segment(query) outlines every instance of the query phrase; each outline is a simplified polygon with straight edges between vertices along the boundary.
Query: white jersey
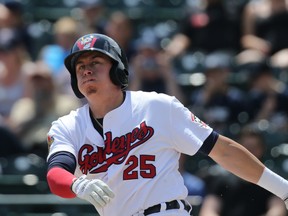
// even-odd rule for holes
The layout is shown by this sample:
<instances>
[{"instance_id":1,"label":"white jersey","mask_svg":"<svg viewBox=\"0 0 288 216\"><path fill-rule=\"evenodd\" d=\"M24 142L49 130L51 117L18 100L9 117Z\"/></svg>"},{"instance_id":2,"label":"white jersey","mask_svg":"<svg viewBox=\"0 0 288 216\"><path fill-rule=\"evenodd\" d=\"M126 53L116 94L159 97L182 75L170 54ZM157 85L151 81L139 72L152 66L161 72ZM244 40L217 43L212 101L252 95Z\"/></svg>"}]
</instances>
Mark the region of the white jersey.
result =
<instances>
[{"instance_id":1,"label":"white jersey","mask_svg":"<svg viewBox=\"0 0 288 216\"><path fill-rule=\"evenodd\" d=\"M53 141L51 145L48 157L55 152L64 151L72 152L77 161L77 167L74 174L78 177L86 173L89 179L98 178L108 184L116 196L105 207L97 209L101 216L122 215L128 216L159 203L179 199L185 199L188 194L181 175L178 170L178 162L181 152L192 156L197 152L205 139L211 134L212 129L196 117L175 98L164 94L150 93L140 91L136 92L127 91L125 100L121 106L106 114L103 120L103 128L104 138L94 129L89 113L89 106L85 105L52 123L49 136Z\"/></svg>"}]
</instances>

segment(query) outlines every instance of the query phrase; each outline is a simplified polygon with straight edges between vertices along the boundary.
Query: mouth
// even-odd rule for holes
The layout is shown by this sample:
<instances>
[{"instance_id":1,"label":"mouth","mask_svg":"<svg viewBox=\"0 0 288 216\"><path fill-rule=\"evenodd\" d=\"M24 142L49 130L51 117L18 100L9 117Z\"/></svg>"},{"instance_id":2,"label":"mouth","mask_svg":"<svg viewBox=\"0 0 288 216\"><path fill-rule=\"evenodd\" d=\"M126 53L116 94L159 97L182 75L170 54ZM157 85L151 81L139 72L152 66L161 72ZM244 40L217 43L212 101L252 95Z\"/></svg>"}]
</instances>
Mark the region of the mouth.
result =
<instances>
[{"instance_id":1,"label":"mouth","mask_svg":"<svg viewBox=\"0 0 288 216\"><path fill-rule=\"evenodd\" d=\"M94 82L96 80L92 78L85 80L81 83L84 84L86 84L90 82Z\"/></svg>"}]
</instances>

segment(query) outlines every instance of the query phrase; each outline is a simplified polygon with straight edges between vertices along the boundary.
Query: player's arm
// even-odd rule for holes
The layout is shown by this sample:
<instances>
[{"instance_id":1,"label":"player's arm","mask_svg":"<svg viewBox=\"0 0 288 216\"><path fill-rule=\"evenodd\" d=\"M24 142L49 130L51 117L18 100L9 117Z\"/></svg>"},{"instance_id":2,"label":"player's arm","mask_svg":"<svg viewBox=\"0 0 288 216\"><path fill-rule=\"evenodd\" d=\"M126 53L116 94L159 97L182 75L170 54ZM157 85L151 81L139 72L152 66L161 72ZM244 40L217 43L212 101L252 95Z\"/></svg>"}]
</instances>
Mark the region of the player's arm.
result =
<instances>
[{"instance_id":1,"label":"player's arm","mask_svg":"<svg viewBox=\"0 0 288 216\"><path fill-rule=\"evenodd\" d=\"M240 144L220 134L214 146L210 152L209 155L212 159L224 168L243 179L258 185L273 193L279 197L284 200L288 198L288 182L283 178L270 170L263 165L256 157Z\"/></svg>"},{"instance_id":2,"label":"player's arm","mask_svg":"<svg viewBox=\"0 0 288 216\"><path fill-rule=\"evenodd\" d=\"M226 137L219 135L219 136L216 142L209 155L212 159L224 168L242 178L248 181L253 183L257 183L264 169L264 165L252 154L245 148L241 145L230 139Z\"/></svg>"},{"instance_id":3,"label":"player's arm","mask_svg":"<svg viewBox=\"0 0 288 216\"><path fill-rule=\"evenodd\" d=\"M77 195L71 190L71 186L74 181L76 178L73 173L74 173L76 166L76 160L73 154L72 154L68 152L57 152L49 157L48 161L48 165L47 180L49 186L52 193L61 197L66 198L73 198Z\"/></svg>"},{"instance_id":4,"label":"player's arm","mask_svg":"<svg viewBox=\"0 0 288 216\"><path fill-rule=\"evenodd\" d=\"M52 193L61 197L66 198L73 198L77 196L82 199L86 200L92 204L97 208L105 206L114 196L113 192L106 183L98 179L87 179L87 175L83 175L78 178L73 174L76 168L76 160L73 154L63 151L65 152L58 152L50 156L48 160L48 167L47 178L48 184Z\"/></svg>"}]
</instances>

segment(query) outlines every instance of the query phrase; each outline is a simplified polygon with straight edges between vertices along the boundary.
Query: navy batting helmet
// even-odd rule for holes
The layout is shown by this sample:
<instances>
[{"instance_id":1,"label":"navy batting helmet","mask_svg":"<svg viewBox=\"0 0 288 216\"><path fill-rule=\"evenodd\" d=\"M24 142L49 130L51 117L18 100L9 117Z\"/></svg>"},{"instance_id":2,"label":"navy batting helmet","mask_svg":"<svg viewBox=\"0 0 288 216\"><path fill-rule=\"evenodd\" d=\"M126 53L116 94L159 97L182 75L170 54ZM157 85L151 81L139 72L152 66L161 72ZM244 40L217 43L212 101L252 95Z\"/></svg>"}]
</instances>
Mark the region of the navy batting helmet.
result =
<instances>
[{"instance_id":1,"label":"navy batting helmet","mask_svg":"<svg viewBox=\"0 0 288 216\"><path fill-rule=\"evenodd\" d=\"M111 38L107 36L102 34L98 34L94 33L95 34L88 34L83 36L77 40L73 46L69 55L65 59L64 63L71 76L71 85L73 90L75 94L78 98L83 98L84 96L79 90L77 83L77 80L75 68L75 64L80 55L86 52L96 51L105 54L113 60L113 64L110 71L110 78L113 83L118 86L121 86L121 89L125 89L128 85L128 64L126 56L124 52L116 42Z\"/></svg>"}]
</instances>

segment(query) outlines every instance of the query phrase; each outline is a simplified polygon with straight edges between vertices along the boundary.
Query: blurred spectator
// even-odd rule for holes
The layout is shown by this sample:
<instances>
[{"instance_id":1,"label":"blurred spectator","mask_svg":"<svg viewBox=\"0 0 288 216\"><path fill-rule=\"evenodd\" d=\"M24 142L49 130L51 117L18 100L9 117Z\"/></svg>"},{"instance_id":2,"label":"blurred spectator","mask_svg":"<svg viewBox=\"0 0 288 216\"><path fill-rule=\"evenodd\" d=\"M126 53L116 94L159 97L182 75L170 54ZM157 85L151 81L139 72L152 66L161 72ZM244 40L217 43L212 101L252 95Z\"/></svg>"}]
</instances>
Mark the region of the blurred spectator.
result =
<instances>
[{"instance_id":1,"label":"blurred spectator","mask_svg":"<svg viewBox=\"0 0 288 216\"><path fill-rule=\"evenodd\" d=\"M24 21L26 21L23 16L24 12L22 3L20 1L14 0L7 0L2 4L0 4L0 28L11 28L15 30L23 42L23 44L27 50L30 55L31 55L33 48L32 40L30 35L28 32L27 23Z\"/></svg>"},{"instance_id":2,"label":"blurred spectator","mask_svg":"<svg viewBox=\"0 0 288 216\"><path fill-rule=\"evenodd\" d=\"M137 42L137 52L131 62L131 70L132 72L129 87L132 90L155 91L159 93L166 93L170 95L174 96L184 103L185 97L177 82L171 63L166 56L167 55L162 55L157 38L152 35L149 37L140 37Z\"/></svg>"},{"instance_id":3,"label":"blurred spectator","mask_svg":"<svg viewBox=\"0 0 288 216\"><path fill-rule=\"evenodd\" d=\"M285 216L287 215L285 206L282 200L260 187L252 184L241 179L226 171L218 165L210 166L209 169L203 177L205 180L207 187L207 194L204 199L200 211L199 216L266 216ZM263 161L265 153L266 145L264 138L260 131L254 129L254 127L246 126L241 132L238 138L238 141L259 159Z\"/></svg>"},{"instance_id":4,"label":"blurred spectator","mask_svg":"<svg viewBox=\"0 0 288 216\"><path fill-rule=\"evenodd\" d=\"M287 131L288 125L287 123L288 119L288 106L287 102L288 98L288 89L287 84L277 79L275 75L273 70L267 61L263 60L263 61L256 63L252 63L246 66L249 71L249 83L248 90L249 108L250 122L259 122L264 119L270 127L279 132L282 131L284 132Z\"/></svg>"},{"instance_id":5,"label":"blurred spectator","mask_svg":"<svg viewBox=\"0 0 288 216\"><path fill-rule=\"evenodd\" d=\"M83 19L81 22L83 29L82 33L91 33L95 32L96 33L104 33L104 29L106 24L105 7L103 0L78 0L78 5L81 10L82 10L83 14Z\"/></svg>"},{"instance_id":6,"label":"blurred spectator","mask_svg":"<svg viewBox=\"0 0 288 216\"><path fill-rule=\"evenodd\" d=\"M25 73L26 67L30 63L31 63L29 55L23 44L23 42L16 31L14 29L2 28L0 31L0 105L0 113L8 122L11 109L15 101L25 96L29 96L27 81Z\"/></svg>"},{"instance_id":7,"label":"blurred spectator","mask_svg":"<svg viewBox=\"0 0 288 216\"><path fill-rule=\"evenodd\" d=\"M134 30L132 21L124 12L120 11L113 11L109 16L107 20L107 22L104 29L106 35L107 35L115 40L121 47L125 52L128 59L129 61L132 55L133 56L135 52L133 37L134 37Z\"/></svg>"},{"instance_id":8,"label":"blurred spectator","mask_svg":"<svg viewBox=\"0 0 288 216\"><path fill-rule=\"evenodd\" d=\"M288 56L287 51L282 53L283 49L288 49L288 44L287 39L288 35L288 31L287 27L288 23L288 4L286 0L253 0L248 3L245 8L243 14L242 20L243 32L243 36L241 40L241 44L243 49L247 55L251 56L258 52L263 53L266 57L270 57L277 58L274 62L275 62L275 66L288 66L287 62L283 62L279 63L278 58L283 58L283 54L286 60Z\"/></svg>"},{"instance_id":9,"label":"blurred spectator","mask_svg":"<svg viewBox=\"0 0 288 216\"><path fill-rule=\"evenodd\" d=\"M51 69L53 78L57 86L56 85L58 93L63 93L67 94L74 95L74 94L71 88L69 72L68 74L64 65L64 60L66 56L70 53L70 50L74 43L79 37L79 33L80 29L79 25L75 20L70 17L61 17L54 23L53 28L53 35L55 43L44 46L41 50L38 58L46 63Z\"/></svg>"},{"instance_id":10,"label":"blurred spectator","mask_svg":"<svg viewBox=\"0 0 288 216\"><path fill-rule=\"evenodd\" d=\"M13 21L10 21L11 15L10 11L5 5L0 3L0 28L11 28L13 25Z\"/></svg>"},{"instance_id":11,"label":"blurred spectator","mask_svg":"<svg viewBox=\"0 0 288 216\"><path fill-rule=\"evenodd\" d=\"M72 96L56 93L55 84L52 77L50 69L44 62L37 62L36 64L30 67L29 74L29 85L33 93L31 98L26 97L17 101L12 108L10 117L14 127L16 134L20 137L24 144L26 149L37 154L45 157L47 153L46 135L51 125L51 122L61 116L67 114L72 110L78 108L80 105L78 100Z\"/></svg>"},{"instance_id":12,"label":"blurred spectator","mask_svg":"<svg viewBox=\"0 0 288 216\"><path fill-rule=\"evenodd\" d=\"M226 7L223 0L203 0L198 8L191 10L183 22L179 31L173 38L166 48L166 52L170 54L172 58L184 53L185 52L193 52L198 51L206 53L213 52L219 50L229 51L233 53L238 52L240 46L239 42L240 36L240 21L238 16L235 16L236 12L231 13L229 10L230 7Z\"/></svg>"},{"instance_id":13,"label":"blurred spectator","mask_svg":"<svg viewBox=\"0 0 288 216\"><path fill-rule=\"evenodd\" d=\"M22 142L11 129L2 125L0 125L0 138L1 142L0 147L0 158L2 157L6 157L15 156L19 154L26 153L25 149Z\"/></svg>"},{"instance_id":14,"label":"blurred spectator","mask_svg":"<svg viewBox=\"0 0 288 216\"><path fill-rule=\"evenodd\" d=\"M229 82L229 78L232 72L231 68L232 64L232 58L229 54L222 52L213 52L205 57L204 66L204 72L206 80L203 86L201 86L193 91L190 98L190 107L194 114L213 127L217 131L221 133L234 133L228 131L230 124L237 122L239 123L239 115L243 112L247 111L247 104L245 92L239 88L230 84Z\"/></svg>"},{"instance_id":15,"label":"blurred spectator","mask_svg":"<svg viewBox=\"0 0 288 216\"><path fill-rule=\"evenodd\" d=\"M205 196L206 192L206 186L204 180L199 176L195 173L193 173L187 170L186 167L187 163L189 163L189 160L188 160L190 157L184 154L182 154L179 161L180 161L179 166L179 170L183 178L185 184L188 190L188 195L191 196L200 196L200 198L203 198Z\"/></svg>"}]
</instances>

